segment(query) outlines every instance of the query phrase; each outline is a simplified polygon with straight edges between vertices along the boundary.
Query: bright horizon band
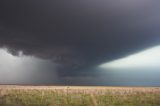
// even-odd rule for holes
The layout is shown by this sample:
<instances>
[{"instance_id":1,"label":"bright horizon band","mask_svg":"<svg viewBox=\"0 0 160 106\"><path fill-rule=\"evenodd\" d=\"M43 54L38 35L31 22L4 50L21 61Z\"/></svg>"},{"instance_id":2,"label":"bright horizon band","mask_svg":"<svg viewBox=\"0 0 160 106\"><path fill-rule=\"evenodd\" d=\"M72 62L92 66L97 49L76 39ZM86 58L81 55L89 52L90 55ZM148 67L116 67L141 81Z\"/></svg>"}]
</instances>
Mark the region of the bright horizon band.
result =
<instances>
[{"instance_id":1,"label":"bright horizon band","mask_svg":"<svg viewBox=\"0 0 160 106\"><path fill-rule=\"evenodd\" d=\"M160 46L156 46L156 47L151 48L135 54L130 55L126 57L112 61L104 64L100 65L101 68L156 68L160 67L159 62L160 64Z\"/></svg>"}]
</instances>

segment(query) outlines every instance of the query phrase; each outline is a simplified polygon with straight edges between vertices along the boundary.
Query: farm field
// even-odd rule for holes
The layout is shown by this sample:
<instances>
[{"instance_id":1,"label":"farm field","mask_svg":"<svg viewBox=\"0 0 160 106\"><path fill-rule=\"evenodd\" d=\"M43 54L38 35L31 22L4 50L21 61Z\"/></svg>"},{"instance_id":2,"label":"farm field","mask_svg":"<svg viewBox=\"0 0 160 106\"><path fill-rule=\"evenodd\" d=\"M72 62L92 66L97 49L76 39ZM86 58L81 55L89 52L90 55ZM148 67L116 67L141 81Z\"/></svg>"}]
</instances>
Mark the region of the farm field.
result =
<instances>
[{"instance_id":1,"label":"farm field","mask_svg":"<svg viewBox=\"0 0 160 106\"><path fill-rule=\"evenodd\" d=\"M160 106L160 88L158 87L103 87L99 86L95 87L85 86L26 86L6 85L0 85L0 106Z\"/></svg>"}]
</instances>

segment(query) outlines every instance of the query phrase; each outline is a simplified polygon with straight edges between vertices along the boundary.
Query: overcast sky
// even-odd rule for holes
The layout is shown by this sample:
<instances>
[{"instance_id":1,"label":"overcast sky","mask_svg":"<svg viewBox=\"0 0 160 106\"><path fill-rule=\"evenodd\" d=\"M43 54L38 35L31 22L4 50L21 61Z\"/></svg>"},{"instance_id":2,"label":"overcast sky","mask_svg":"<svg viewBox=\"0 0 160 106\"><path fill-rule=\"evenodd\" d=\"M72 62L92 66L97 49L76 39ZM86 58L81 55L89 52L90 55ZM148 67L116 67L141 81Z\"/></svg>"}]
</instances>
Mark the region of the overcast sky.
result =
<instances>
[{"instance_id":1,"label":"overcast sky","mask_svg":"<svg viewBox=\"0 0 160 106\"><path fill-rule=\"evenodd\" d=\"M160 73L159 69L160 56L156 54L160 53L159 47L160 43L160 1L156 0L15 0L1 0L0 3L0 84L42 84L75 85L125 85L132 86L130 85L141 86L160 86L160 78L156 75ZM145 63L144 61L149 61L152 60L152 62ZM135 63L140 62L139 67ZM107 67L108 63L113 67ZM130 58L130 56L133 56L137 59ZM128 64L134 67L127 67ZM126 67L117 67L121 65ZM144 66L152 66L149 68Z\"/></svg>"}]
</instances>

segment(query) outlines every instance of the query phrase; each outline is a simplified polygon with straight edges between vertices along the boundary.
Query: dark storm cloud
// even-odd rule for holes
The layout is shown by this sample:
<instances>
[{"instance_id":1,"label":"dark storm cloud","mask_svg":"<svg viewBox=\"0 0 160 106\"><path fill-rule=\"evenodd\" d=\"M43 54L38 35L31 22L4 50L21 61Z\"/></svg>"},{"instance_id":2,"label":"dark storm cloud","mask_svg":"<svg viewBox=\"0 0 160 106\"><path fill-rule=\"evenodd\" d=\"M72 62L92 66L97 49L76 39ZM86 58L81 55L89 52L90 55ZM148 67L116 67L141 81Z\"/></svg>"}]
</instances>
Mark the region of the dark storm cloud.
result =
<instances>
[{"instance_id":1,"label":"dark storm cloud","mask_svg":"<svg viewBox=\"0 0 160 106\"><path fill-rule=\"evenodd\" d=\"M128 55L137 51L151 46L158 45L160 41L160 31L159 33L160 23L159 25L160 19L159 6L160 2L156 0L112 0L69 0L21 0L17 1L9 0L2 0L0 6L0 46L8 48L10 53L14 55L18 55L18 51L22 51L26 55L31 55L45 59L49 59L56 63L58 63L62 65L60 73L62 75L72 76L81 75L91 75L96 72L90 72L89 69L107 61L111 60ZM83 70L85 71L78 71Z\"/></svg>"}]
</instances>

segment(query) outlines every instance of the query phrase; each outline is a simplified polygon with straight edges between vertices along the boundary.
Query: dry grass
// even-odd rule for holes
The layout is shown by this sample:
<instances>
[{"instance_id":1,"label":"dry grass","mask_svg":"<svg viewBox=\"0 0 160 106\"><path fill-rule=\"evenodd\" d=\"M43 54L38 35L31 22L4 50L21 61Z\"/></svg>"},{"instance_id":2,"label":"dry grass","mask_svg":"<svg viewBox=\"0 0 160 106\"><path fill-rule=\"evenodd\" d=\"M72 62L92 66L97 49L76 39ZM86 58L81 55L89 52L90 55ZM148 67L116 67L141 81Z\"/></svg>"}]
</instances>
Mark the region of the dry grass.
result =
<instances>
[{"instance_id":1,"label":"dry grass","mask_svg":"<svg viewBox=\"0 0 160 106\"><path fill-rule=\"evenodd\" d=\"M93 87L65 86L11 86L1 85L0 88L0 106L160 106L160 88L152 87L146 87L148 88L140 87Z\"/></svg>"}]
</instances>

